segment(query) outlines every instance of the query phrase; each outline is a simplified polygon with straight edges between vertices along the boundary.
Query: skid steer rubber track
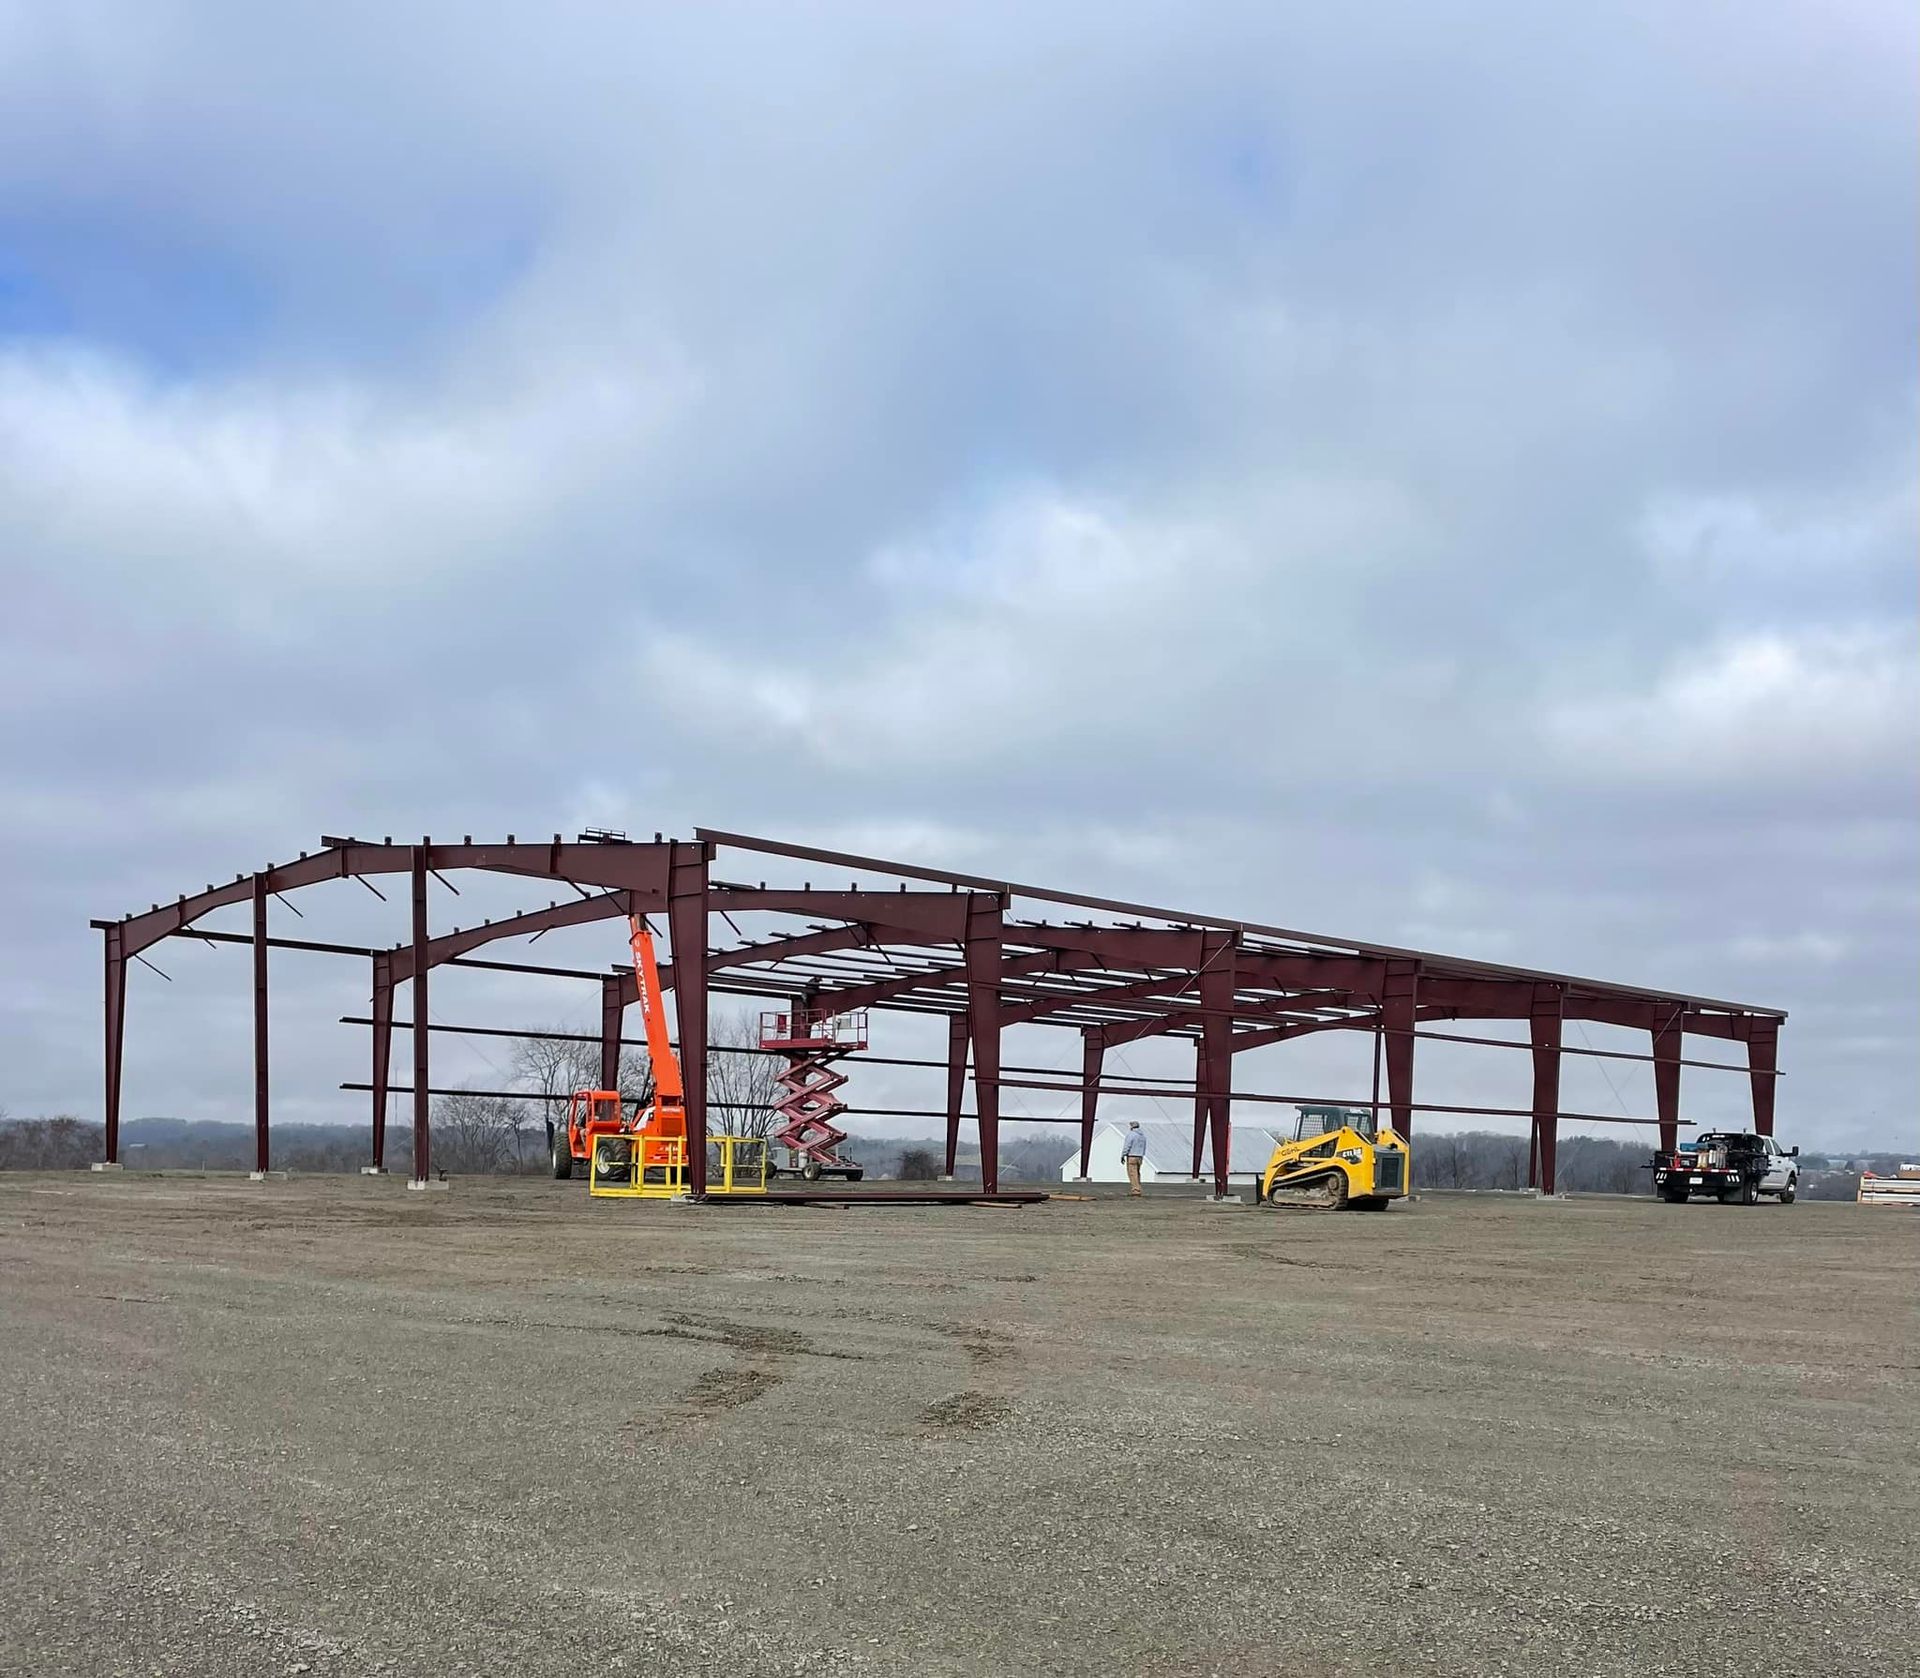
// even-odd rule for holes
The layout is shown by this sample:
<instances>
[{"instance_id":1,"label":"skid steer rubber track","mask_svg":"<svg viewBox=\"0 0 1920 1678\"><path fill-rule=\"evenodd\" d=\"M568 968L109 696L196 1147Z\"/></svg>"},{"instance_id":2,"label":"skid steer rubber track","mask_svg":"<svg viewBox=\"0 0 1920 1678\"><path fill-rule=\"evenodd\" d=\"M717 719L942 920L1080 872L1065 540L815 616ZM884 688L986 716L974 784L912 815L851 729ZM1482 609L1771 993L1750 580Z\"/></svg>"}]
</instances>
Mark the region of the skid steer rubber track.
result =
<instances>
[{"instance_id":1,"label":"skid steer rubber track","mask_svg":"<svg viewBox=\"0 0 1920 1678\"><path fill-rule=\"evenodd\" d=\"M1344 1209L1347 1203L1347 1179L1345 1173L1335 1170L1303 1183L1276 1184L1265 1196L1263 1204L1276 1208L1294 1208L1311 1211L1335 1211Z\"/></svg>"}]
</instances>

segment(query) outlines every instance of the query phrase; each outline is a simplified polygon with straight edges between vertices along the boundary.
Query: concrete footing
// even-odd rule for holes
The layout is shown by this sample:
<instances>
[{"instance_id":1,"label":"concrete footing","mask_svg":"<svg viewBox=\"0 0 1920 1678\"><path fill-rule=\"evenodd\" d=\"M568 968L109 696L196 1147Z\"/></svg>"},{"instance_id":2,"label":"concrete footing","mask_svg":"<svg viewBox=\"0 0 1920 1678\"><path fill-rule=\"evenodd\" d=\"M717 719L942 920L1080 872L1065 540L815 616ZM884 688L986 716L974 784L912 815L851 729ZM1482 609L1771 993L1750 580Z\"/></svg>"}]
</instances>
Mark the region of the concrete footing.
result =
<instances>
[{"instance_id":1,"label":"concrete footing","mask_svg":"<svg viewBox=\"0 0 1920 1678\"><path fill-rule=\"evenodd\" d=\"M445 1191L451 1186L446 1180L426 1180L410 1179L406 1186L409 1191Z\"/></svg>"},{"instance_id":2,"label":"concrete footing","mask_svg":"<svg viewBox=\"0 0 1920 1678\"><path fill-rule=\"evenodd\" d=\"M1245 1209L1249 1203L1240 1196L1235 1194L1221 1195L1210 1195L1203 1197L1201 1204L1210 1209Z\"/></svg>"},{"instance_id":3,"label":"concrete footing","mask_svg":"<svg viewBox=\"0 0 1920 1678\"><path fill-rule=\"evenodd\" d=\"M359 1169L361 1175L366 1176L383 1177L389 1174L385 1167L364 1166Z\"/></svg>"},{"instance_id":4,"label":"concrete footing","mask_svg":"<svg viewBox=\"0 0 1920 1678\"><path fill-rule=\"evenodd\" d=\"M116 1161L91 1162L90 1170L97 1173L118 1172L123 1169L121 1163Z\"/></svg>"},{"instance_id":5,"label":"concrete footing","mask_svg":"<svg viewBox=\"0 0 1920 1678\"><path fill-rule=\"evenodd\" d=\"M248 1173L248 1180L251 1182L264 1182L268 1180L269 1176L268 1172L255 1170Z\"/></svg>"}]
</instances>

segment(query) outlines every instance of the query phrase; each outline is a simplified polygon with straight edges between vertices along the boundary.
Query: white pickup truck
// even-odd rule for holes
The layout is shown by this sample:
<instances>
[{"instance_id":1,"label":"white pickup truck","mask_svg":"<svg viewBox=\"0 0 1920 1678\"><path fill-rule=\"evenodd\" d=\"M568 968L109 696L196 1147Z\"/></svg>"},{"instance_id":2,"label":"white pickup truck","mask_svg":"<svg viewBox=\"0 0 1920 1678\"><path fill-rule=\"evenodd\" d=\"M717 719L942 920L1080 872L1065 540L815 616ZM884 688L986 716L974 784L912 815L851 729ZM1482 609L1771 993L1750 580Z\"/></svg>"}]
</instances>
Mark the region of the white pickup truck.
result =
<instances>
[{"instance_id":1,"label":"white pickup truck","mask_svg":"<svg viewBox=\"0 0 1920 1678\"><path fill-rule=\"evenodd\" d=\"M1791 1204L1797 1196L1799 1148L1784 1148L1772 1137L1753 1133L1707 1132L1670 1154L1656 1154L1651 1162L1654 1173L1654 1192L1671 1203L1680 1203L1693 1196L1715 1196L1724 1203L1754 1204L1762 1195L1777 1197L1782 1204Z\"/></svg>"}]
</instances>

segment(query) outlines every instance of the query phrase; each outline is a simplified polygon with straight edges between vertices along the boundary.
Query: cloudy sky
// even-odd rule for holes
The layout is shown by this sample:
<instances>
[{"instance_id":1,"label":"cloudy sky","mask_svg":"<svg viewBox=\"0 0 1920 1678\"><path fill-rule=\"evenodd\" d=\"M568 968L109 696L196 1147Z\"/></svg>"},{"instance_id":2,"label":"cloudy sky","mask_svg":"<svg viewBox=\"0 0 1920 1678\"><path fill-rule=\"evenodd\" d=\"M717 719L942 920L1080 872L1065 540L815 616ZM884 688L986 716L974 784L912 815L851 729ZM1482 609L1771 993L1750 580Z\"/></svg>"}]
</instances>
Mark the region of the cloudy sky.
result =
<instances>
[{"instance_id":1,"label":"cloudy sky","mask_svg":"<svg viewBox=\"0 0 1920 1678\"><path fill-rule=\"evenodd\" d=\"M1193 908L1787 1007L1781 1130L1814 1143L1920 1142L1920 634L1916 634L1915 16L1901 0L1541 8L1534 4L540 7L0 2L0 795L6 807L0 1104L98 1114L99 953L89 916L120 913L351 832L398 835L733 827ZM126 1111L248 1114L245 958L169 945L134 981ZM276 963L278 1090L290 1117L354 1117L362 973L294 956ZM306 904L305 936L397 939L401 912L349 884ZM491 1024L589 1014L585 999L492 986L436 1004ZM1451 1088L1523 1100L1524 1058L1489 1052ZM1646 1112L1651 1083L1625 1065L1579 1101ZM1734 1117L1745 1080L1698 1073L1688 1110ZM620 953L605 929L567 947L593 966Z\"/></svg>"}]
</instances>

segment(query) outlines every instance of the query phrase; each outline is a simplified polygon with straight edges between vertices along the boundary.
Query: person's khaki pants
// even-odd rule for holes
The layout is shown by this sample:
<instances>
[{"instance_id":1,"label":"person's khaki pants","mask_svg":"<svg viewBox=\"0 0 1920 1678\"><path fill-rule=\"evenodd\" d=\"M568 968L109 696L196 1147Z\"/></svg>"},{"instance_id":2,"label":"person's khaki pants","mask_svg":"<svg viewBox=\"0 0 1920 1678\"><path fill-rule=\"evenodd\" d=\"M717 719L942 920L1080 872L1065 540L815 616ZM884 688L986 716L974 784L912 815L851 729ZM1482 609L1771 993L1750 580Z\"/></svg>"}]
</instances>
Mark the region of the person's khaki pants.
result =
<instances>
[{"instance_id":1,"label":"person's khaki pants","mask_svg":"<svg viewBox=\"0 0 1920 1678\"><path fill-rule=\"evenodd\" d=\"M1138 1155L1128 1155L1125 1159L1125 1163L1131 1195L1139 1195L1143 1193L1141 1185L1141 1161Z\"/></svg>"}]
</instances>

